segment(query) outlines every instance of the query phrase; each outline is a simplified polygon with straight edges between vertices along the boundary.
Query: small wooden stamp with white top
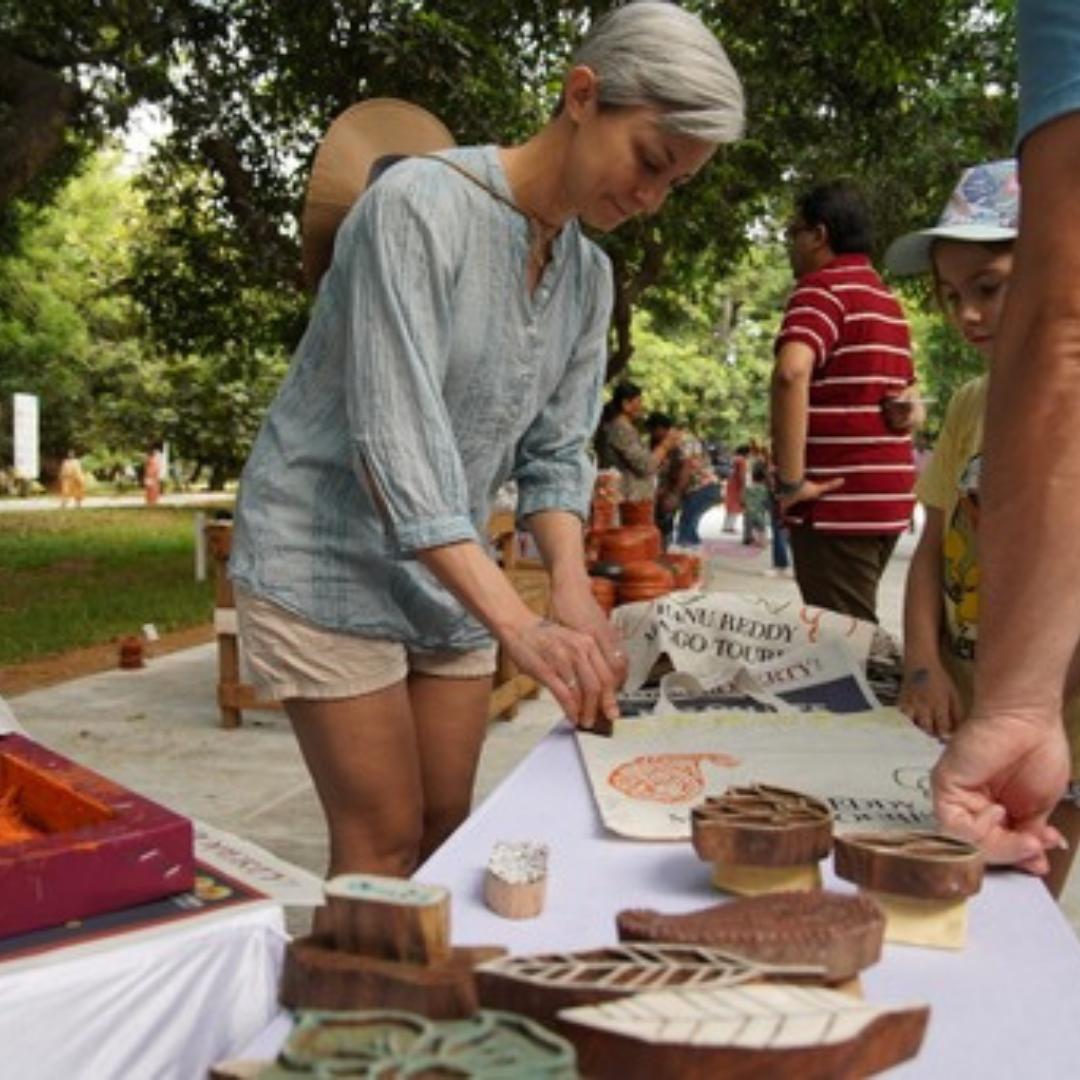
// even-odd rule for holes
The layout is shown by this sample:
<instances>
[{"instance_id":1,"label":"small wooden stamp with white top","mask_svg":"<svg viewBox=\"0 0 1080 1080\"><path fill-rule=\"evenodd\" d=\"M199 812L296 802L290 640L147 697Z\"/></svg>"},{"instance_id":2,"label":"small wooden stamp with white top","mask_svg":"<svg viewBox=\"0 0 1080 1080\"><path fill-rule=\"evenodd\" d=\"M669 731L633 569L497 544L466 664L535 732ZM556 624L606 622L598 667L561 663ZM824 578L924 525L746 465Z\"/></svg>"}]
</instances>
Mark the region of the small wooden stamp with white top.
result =
<instances>
[{"instance_id":1,"label":"small wooden stamp with white top","mask_svg":"<svg viewBox=\"0 0 1080 1080\"><path fill-rule=\"evenodd\" d=\"M717 888L740 895L750 896L779 891L819 888L822 882L818 862L829 854L832 844L832 812L822 800L797 792L764 784L730 788L721 796L711 797L692 811L692 845L700 858L713 864L713 883Z\"/></svg>"},{"instance_id":2,"label":"small wooden stamp with white top","mask_svg":"<svg viewBox=\"0 0 1080 1080\"><path fill-rule=\"evenodd\" d=\"M834 860L836 875L853 883L879 903L886 915L885 939L891 942L956 949L965 947L967 923L967 899L981 889L984 867L983 854L973 845L942 834L906 831L902 832L852 833L836 836Z\"/></svg>"},{"instance_id":3,"label":"small wooden stamp with white top","mask_svg":"<svg viewBox=\"0 0 1080 1080\"><path fill-rule=\"evenodd\" d=\"M485 874L484 893L486 904L495 913L506 918L521 919L536 917L543 910L546 894L548 859L547 844L533 841L497 841L493 848Z\"/></svg>"}]
</instances>

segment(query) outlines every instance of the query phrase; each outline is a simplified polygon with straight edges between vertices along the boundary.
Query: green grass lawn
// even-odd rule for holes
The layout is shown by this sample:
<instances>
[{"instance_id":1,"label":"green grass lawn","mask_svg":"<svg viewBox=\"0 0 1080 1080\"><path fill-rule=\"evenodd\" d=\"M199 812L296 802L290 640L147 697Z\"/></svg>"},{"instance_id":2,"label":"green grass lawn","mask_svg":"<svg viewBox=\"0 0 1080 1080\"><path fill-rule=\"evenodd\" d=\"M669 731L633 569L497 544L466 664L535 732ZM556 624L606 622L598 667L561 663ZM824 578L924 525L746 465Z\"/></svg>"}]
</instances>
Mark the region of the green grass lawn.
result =
<instances>
[{"instance_id":1,"label":"green grass lawn","mask_svg":"<svg viewBox=\"0 0 1080 1080\"><path fill-rule=\"evenodd\" d=\"M194 581L194 520L198 507L91 509L1 514L0 519L0 667L80 647L109 642L124 634L137 633L145 623L153 623L161 633L211 621L213 613L212 564L205 582Z\"/></svg>"}]
</instances>

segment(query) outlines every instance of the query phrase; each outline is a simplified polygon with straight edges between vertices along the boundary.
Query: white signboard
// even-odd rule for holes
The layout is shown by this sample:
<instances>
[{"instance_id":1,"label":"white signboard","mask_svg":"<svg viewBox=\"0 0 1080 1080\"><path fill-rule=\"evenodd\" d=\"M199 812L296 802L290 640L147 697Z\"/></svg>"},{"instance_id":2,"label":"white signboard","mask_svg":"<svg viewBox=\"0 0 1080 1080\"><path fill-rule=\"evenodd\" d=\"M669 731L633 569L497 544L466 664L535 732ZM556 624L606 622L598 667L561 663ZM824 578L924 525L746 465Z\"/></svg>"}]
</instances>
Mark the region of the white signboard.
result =
<instances>
[{"instance_id":1,"label":"white signboard","mask_svg":"<svg viewBox=\"0 0 1080 1080\"><path fill-rule=\"evenodd\" d=\"M14 473L17 478L25 480L36 480L40 474L39 456L39 398L35 395L16 392L13 396Z\"/></svg>"},{"instance_id":2,"label":"white signboard","mask_svg":"<svg viewBox=\"0 0 1080 1080\"><path fill-rule=\"evenodd\" d=\"M604 825L619 835L641 839L689 839L690 811L710 795L719 795L731 786L764 783L789 788L826 800L832 808L838 828L934 828L928 776L942 749L894 708L842 715L824 712L757 713L746 711L720 711L652 718L640 717L617 721L611 738L579 732L576 739Z\"/></svg>"}]
</instances>

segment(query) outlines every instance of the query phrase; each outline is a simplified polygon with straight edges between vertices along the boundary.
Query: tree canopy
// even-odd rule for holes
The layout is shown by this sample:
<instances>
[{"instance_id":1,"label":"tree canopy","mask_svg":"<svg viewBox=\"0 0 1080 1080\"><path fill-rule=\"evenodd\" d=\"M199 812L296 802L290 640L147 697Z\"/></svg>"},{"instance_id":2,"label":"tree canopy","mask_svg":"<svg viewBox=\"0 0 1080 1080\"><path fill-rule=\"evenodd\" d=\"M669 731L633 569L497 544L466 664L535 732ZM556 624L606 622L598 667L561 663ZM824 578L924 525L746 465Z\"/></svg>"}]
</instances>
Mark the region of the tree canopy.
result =
<instances>
[{"instance_id":1,"label":"tree canopy","mask_svg":"<svg viewBox=\"0 0 1080 1080\"><path fill-rule=\"evenodd\" d=\"M303 324L307 306L299 271L299 207L317 141L333 117L362 97L395 96L418 102L443 119L461 142L512 141L528 135L551 111L572 45L590 19L611 4L538 0L313 0L300 6L261 0L0 0L0 246L19 254L33 206L53 203L89 153L144 105L159 109L167 130L140 180L142 224L131 240L131 267L113 285L134 303L140 320L139 346L174 392L154 421L185 442L223 443L233 431L242 458L251 425ZM747 87L748 137L721 151L694 184L674 195L657 217L635 220L601 241L613 259L617 285L611 375L623 369L637 349L654 351L648 333L700 352L722 338L737 367L761 344L744 299L756 273L753 252L773 239L795 189L815 179L847 174L860 182L874 206L881 245L902 230L931 222L964 164L1009 154L1015 114L1013 3L1004 0L687 0L718 33ZM215 392L215 377L246 400ZM738 393L761 392L753 378Z\"/></svg>"}]
</instances>

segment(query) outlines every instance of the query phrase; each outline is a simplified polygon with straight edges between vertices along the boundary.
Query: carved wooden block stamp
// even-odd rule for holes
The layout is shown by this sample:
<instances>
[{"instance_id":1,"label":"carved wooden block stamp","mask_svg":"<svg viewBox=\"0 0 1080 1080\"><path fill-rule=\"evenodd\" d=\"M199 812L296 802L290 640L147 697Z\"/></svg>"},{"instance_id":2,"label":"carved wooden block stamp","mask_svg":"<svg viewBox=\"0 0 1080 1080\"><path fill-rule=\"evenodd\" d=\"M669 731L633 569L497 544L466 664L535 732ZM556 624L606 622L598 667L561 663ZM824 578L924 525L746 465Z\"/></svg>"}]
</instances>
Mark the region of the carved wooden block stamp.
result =
<instances>
[{"instance_id":1,"label":"carved wooden block stamp","mask_svg":"<svg viewBox=\"0 0 1080 1080\"><path fill-rule=\"evenodd\" d=\"M436 965L420 965L338 951L328 936L314 935L293 940L286 951L279 997L282 1004L293 1009L356 1010L379 1007L403 1010L436 1019L455 1019L470 1016L479 1007L473 973L474 964L506 954L503 948L454 948L444 963Z\"/></svg>"},{"instance_id":2,"label":"carved wooden block stamp","mask_svg":"<svg viewBox=\"0 0 1080 1080\"><path fill-rule=\"evenodd\" d=\"M752 961L774 964L807 965L823 968L827 983L844 983L880 958L885 925L884 913L875 901L863 895L851 896L819 889L742 898L687 914L667 915L651 910L626 910L616 915L620 940L689 943L721 948Z\"/></svg>"},{"instance_id":3,"label":"carved wooden block stamp","mask_svg":"<svg viewBox=\"0 0 1080 1080\"><path fill-rule=\"evenodd\" d=\"M907 831L876 833L851 833L836 836L834 863L837 875L855 884L879 903L886 914L886 941L946 948L962 948L966 942L967 898L980 891L985 863L981 852L971 844L941 834Z\"/></svg>"},{"instance_id":4,"label":"carved wooden block stamp","mask_svg":"<svg viewBox=\"0 0 1080 1080\"><path fill-rule=\"evenodd\" d=\"M485 1011L463 1020L434 1022L406 1012L380 1010L350 1013L301 1013L295 1028L279 1056L277 1065L258 1075L269 1080L284 1080L301 1075L319 1076L344 1075L384 1080L390 1077L527 1077L539 1080L568 1080L577 1076L575 1051L570 1043L525 1018L504 1013Z\"/></svg>"},{"instance_id":5,"label":"carved wooden block stamp","mask_svg":"<svg viewBox=\"0 0 1080 1080\"><path fill-rule=\"evenodd\" d=\"M576 1046L581 1074L601 1080L641 1076L668 1076L686 1080L713 1080L717 1077L829 1080L867 1076L893 1066L918 1054L930 1010L924 1005L882 1009L825 988L754 984L735 988L653 992L598 1005L566 1009L560 1013L560 1027Z\"/></svg>"},{"instance_id":6,"label":"carved wooden block stamp","mask_svg":"<svg viewBox=\"0 0 1080 1080\"><path fill-rule=\"evenodd\" d=\"M581 952L505 957L477 965L475 975L480 1002L486 1007L518 1012L546 1024L554 1023L561 1008L597 1003L648 991L671 988L732 986L760 980L822 980L824 973L820 967L780 965L755 962L712 947L669 943L635 943Z\"/></svg>"},{"instance_id":7,"label":"carved wooden block stamp","mask_svg":"<svg viewBox=\"0 0 1080 1080\"><path fill-rule=\"evenodd\" d=\"M692 810L692 841L699 857L714 864L713 883L722 890L744 895L820 887L819 861L830 853L832 842L832 813L822 800L790 790L763 784L729 788L723 795L710 798Z\"/></svg>"},{"instance_id":8,"label":"carved wooden block stamp","mask_svg":"<svg viewBox=\"0 0 1080 1080\"><path fill-rule=\"evenodd\" d=\"M500 841L495 844L486 870L484 888L485 901L490 909L500 916L517 919L533 918L542 912L546 896L548 849L545 844L531 841L508 842Z\"/></svg>"},{"instance_id":9,"label":"carved wooden block stamp","mask_svg":"<svg viewBox=\"0 0 1080 1080\"><path fill-rule=\"evenodd\" d=\"M365 956L422 964L440 964L450 958L450 892L445 888L377 875L349 874L331 878L324 886L334 948L340 951Z\"/></svg>"}]
</instances>

